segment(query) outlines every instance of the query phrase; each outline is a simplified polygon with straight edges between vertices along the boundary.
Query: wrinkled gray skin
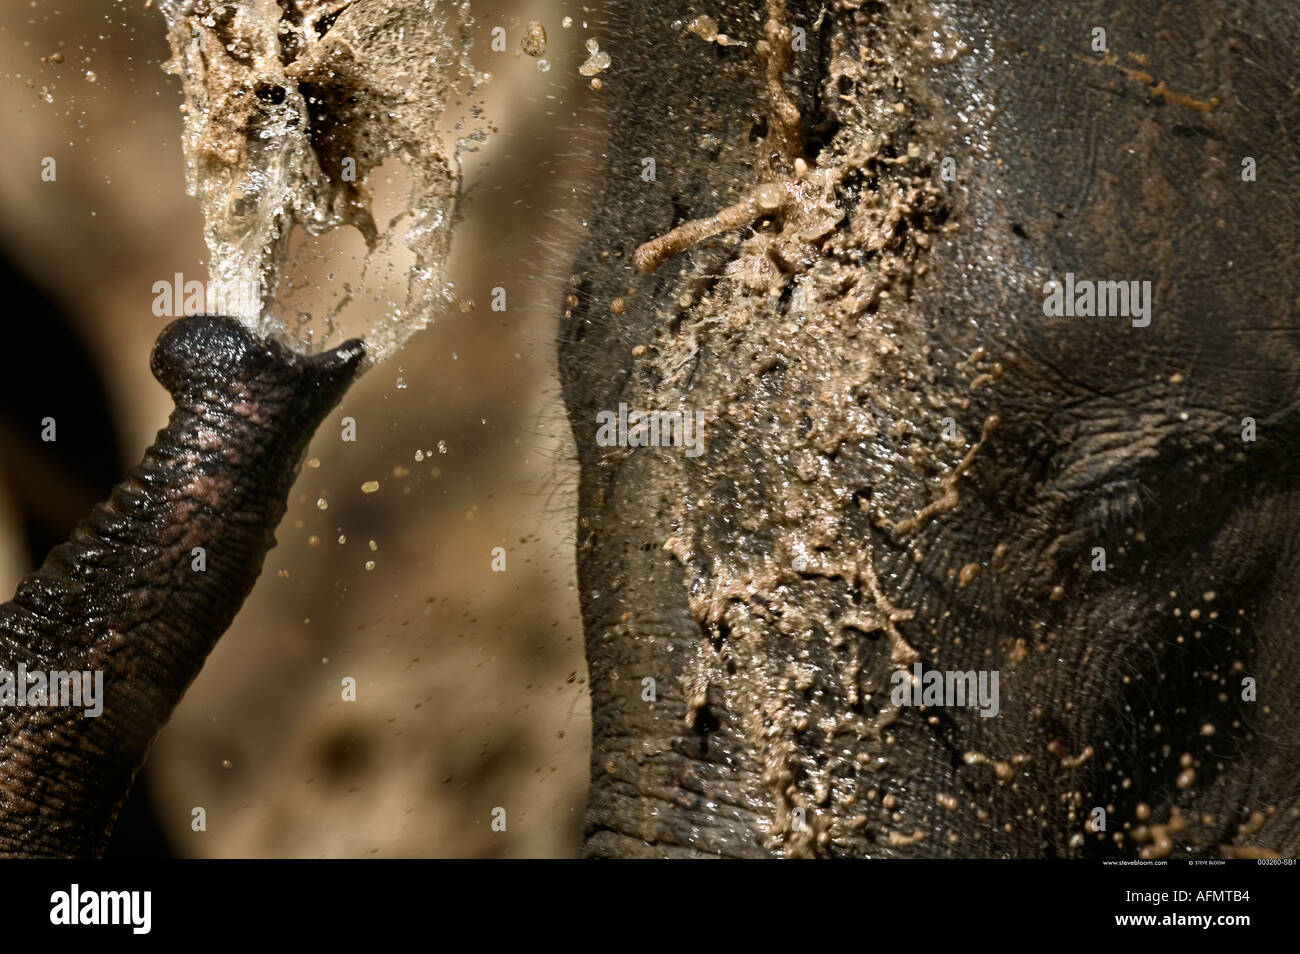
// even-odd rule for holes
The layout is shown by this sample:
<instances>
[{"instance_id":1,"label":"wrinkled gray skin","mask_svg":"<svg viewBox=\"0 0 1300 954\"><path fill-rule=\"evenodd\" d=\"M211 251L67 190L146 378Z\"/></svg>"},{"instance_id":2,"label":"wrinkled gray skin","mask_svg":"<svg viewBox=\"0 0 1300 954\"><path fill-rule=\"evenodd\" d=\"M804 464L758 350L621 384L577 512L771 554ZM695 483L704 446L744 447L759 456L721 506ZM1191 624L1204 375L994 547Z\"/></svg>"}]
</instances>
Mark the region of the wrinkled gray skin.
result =
<instances>
[{"instance_id":1,"label":"wrinkled gray skin","mask_svg":"<svg viewBox=\"0 0 1300 954\"><path fill-rule=\"evenodd\" d=\"M577 560L593 701L594 741L585 849L590 856L1249 856L1300 851L1300 661L1295 637L1300 577L1300 366L1296 295L1300 12L1274 2L836 2L792 2L784 20L808 37L779 83L801 114L802 146L782 151L755 46L768 13L760 3L716 2L707 10L739 45L720 48L685 30L698 4L659 0L625 7L598 27L612 56L610 129L559 343L564 392L581 466ZM633 269L634 249L686 220L709 217L763 181L790 184L796 155L817 171L838 170L825 227L784 209L678 252L647 276ZM1000 712L891 705L891 676L911 651L930 669L999 671ZM1068 273L1090 280L1151 280L1155 302L1147 328L1122 317L1046 317L1043 284ZM619 407L704 412L705 452L692 459L679 448L599 446L595 415ZM1084 828L1096 807L1107 813L1104 833ZM1243 156L1257 160L1258 182L1242 181ZM641 180L642 157L656 159L656 182ZM1091 49L1096 26L1107 30L1107 54ZM942 158L953 157L956 181L942 180Z\"/></svg>"}]
</instances>

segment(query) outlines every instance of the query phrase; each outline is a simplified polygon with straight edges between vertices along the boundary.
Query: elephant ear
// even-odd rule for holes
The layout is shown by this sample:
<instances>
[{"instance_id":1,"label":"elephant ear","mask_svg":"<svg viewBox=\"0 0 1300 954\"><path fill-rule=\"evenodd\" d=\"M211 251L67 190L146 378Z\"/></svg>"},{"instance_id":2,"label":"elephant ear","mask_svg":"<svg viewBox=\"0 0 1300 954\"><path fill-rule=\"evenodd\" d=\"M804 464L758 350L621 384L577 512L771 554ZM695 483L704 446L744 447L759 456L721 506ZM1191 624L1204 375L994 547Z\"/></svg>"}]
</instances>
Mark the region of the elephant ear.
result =
<instances>
[{"instance_id":1,"label":"elephant ear","mask_svg":"<svg viewBox=\"0 0 1300 954\"><path fill-rule=\"evenodd\" d=\"M14 600L0 607L0 822L0 853L48 855L101 854L118 810L151 742L254 585L286 507L287 496L312 433L352 382L366 353L359 340L311 357L254 336L230 317L195 316L178 320L161 332L150 365L176 402L173 412L140 463L63 543L53 549L40 569L21 580ZM31 678L46 679L50 690L34 698L25 698Z\"/></svg>"}]
</instances>

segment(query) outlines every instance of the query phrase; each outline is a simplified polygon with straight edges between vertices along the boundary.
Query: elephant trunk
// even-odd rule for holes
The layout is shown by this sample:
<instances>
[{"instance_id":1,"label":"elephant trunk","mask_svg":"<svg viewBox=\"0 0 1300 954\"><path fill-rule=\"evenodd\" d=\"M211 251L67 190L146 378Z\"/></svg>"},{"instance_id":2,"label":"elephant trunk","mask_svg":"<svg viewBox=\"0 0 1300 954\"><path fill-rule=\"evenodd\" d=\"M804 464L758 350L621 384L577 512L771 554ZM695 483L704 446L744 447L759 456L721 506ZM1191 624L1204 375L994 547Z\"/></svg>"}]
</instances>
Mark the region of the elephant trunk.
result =
<instances>
[{"instance_id":1,"label":"elephant trunk","mask_svg":"<svg viewBox=\"0 0 1300 954\"><path fill-rule=\"evenodd\" d=\"M287 496L312 433L352 383L365 352L359 340L310 358L254 336L232 319L204 316L179 319L162 332L152 354L151 368L176 401L168 423L131 474L48 557L40 569L21 580L13 600L0 610L0 854L42 856L101 855L127 791L155 736L252 589L286 508Z\"/></svg>"}]
</instances>

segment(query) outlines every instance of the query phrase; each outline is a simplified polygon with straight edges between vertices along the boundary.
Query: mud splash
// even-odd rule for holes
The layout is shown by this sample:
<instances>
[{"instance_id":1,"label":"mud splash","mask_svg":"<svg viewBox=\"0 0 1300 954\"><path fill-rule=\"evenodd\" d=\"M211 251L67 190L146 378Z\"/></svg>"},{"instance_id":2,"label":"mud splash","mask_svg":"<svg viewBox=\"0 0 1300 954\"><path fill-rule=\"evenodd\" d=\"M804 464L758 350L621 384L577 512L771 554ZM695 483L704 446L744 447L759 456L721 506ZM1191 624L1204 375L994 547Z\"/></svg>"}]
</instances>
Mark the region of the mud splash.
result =
<instances>
[{"instance_id":1,"label":"mud splash","mask_svg":"<svg viewBox=\"0 0 1300 954\"><path fill-rule=\"evenodd\" d=\"M715 280L686 276L680 285L708 289L681 299L676 332L646 351L654 382L694 408L702 395L718 395L703 410L713 428L703 466L667 462L691 490L678 500L667 548L683 565L690 606L702 629L694 669L686 689L688 726L715 700L741 717L772 806L764 837L769 848L793 857L833 852L873 829L877 838L902 846L934 835L923 826L907 825L890 807L897 800L875 780L886 763L896 711L888 701L891 672L930 654L926 634L934 626L887 596L907 589L907 578L884 578L881 549L910 548L918 567L923 557L915 530L959 505L958 483L998 424L992 417L975 434L945 436L944 420L966 399L938 381L926 344L926 320L910 302L910 289L937 234L957 226L959 202L940 180L942 157L927 145L926 127L945 109L922 88L923 60L957 55L909 39L937 35L936 14L899 7L864 15L855 29L835 31L821 98L838 132L816 150L805 146L807 124L784 89L783 73L791 64L791 31L784 23L784 3L772 0L761 37L749 37L767 86L767 133L753 160L756 184L734 205L643 243L633 261L647 275L701 240L724 233L730 259ZM967 366L971 378L1001 375L980 353Z\"/></svg>"},{"instance_id":2,"label":"mud splash","mask_svg":"<svg viewBox=\"0 0 1300 954\"><path fill-rule=\"evenodd\" d=\"M461 134L449 147L446 111L455 99L471 97L485 78L469 65L469 3L414 0L249 0L240 4L211 0L161 0L173 57L164 68L180 78L185 99L183 144L189 193L197 197L204 215L212 282L221 287L260 288L260 312L236 316L251 330L309 354L332 346L341 314L352 307L385 316L363 332L370 364L381 362L428 322L451 295L444 271L460 180L458 155L486 134L462 118L454 128ZM292 268L304 264L345 267L342 251L326 250L322 262L302 263L292 244L346 227L352 226L365 242L360 272L313 315L289 306ZM395 215L376 222L376 187L392 180L395 163L401 170Z\"/></svg>"}]
</instances>

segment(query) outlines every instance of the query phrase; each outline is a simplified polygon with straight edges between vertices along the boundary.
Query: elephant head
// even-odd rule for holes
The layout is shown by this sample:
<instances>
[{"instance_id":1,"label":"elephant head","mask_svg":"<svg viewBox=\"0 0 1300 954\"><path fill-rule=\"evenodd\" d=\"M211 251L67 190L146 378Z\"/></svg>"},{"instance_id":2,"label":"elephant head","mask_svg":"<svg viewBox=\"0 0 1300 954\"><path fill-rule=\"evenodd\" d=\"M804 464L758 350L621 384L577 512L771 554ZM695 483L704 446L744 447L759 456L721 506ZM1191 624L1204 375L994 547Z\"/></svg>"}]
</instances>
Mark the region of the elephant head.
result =
<instances>
[{"instance_id":1,"label":"elephant head","mask_svg":"<svg viewBox=\"0 0 1300 954\"><path fill-rule=\"evenodd\" d=\"M591 855L1129 856L1294 854L1300 847L1300 780L1296 776L1300 663L1294 651L1300 527L1300 358L1293 255L1300 148L1281 132L1300 122L1295 98L1273 95L1293 70L1300 17L1271 6L1200 2L1193 15L1169 5L993 3L720 3L715 30L702 29L691 4L662 0L618 12L620 81L587 248L577 263L559 344L565 396L581 465L578 559L595 720L586 850ZM674 431L689 419L701 422L703 453ZM671 84L655 64L676 64Z\"/></svg>"}]
</instances>

